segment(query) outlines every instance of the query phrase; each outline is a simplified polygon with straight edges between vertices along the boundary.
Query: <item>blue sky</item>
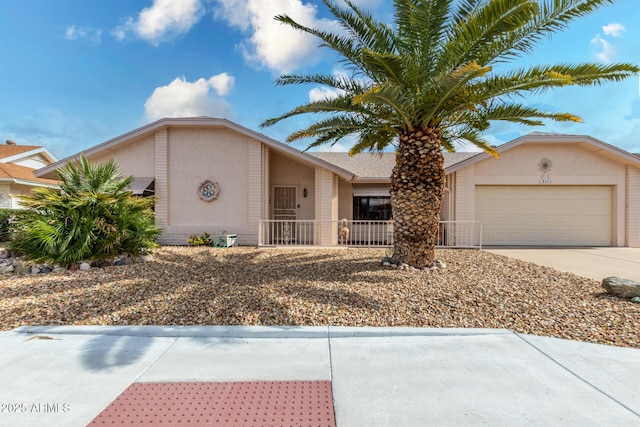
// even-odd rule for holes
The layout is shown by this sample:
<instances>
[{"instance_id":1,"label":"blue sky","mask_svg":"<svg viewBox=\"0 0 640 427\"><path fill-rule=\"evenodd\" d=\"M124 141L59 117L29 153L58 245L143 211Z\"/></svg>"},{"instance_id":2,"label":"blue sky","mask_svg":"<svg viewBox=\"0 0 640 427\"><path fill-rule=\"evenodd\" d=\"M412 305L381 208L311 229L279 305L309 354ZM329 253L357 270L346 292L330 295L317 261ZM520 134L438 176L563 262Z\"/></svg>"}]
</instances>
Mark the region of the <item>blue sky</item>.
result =
<instances>
[{"instance_id":1,"label":"blue sky","mask_svg":"<svg viewBox=\"0 0 640 427\"><path fill-rule=\"evenodd\" d=\"M329 52L318 49L315 42L275 22L272 16L285 12L305 24L326 29L332 28L333 23L320 1L298 0L1 0L0 5L0 56L2 63L0 83L0 140L12 139L20 144L44 145L60 159L124 133L162 117L175 116L207 116L224 117L281 141L290 133L309 123L310 118L292 118L271 128L259 129L260 122L327 92L321 87L276 87L273 82L282 73L336 73L334 59ZM496 123L484 136L496 145L534 130L539 131L590 135L631 152L640 152L640 103L638 78L593 88L566 88L530 98L527 103L556 112L571 112L584 118L581 124L550 124L536 128ZM574 22L569 29L540 45L534 54L518 64L598 61L603 63L622 62L640 63L640 3L636 0L619 0L613 5L605 6L592 15ZM392 11L389 0L357 0L358 4L372 11L383 20L390 22ZM346 142L332 148L339 151L349 147Z\"/></svg>"}]
</instances>

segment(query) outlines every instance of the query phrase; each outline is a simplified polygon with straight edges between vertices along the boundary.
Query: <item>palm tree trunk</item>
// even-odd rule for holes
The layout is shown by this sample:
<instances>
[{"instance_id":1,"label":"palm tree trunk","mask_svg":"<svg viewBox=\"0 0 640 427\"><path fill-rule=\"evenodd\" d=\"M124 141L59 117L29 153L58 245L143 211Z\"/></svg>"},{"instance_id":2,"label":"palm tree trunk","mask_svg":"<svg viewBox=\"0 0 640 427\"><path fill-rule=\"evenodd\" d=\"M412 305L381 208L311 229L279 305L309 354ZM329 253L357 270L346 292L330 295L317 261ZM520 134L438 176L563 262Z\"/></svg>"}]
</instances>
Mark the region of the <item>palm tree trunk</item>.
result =
<instances>
[{"instance_id":1,"label":"palm tree trunk","mask_svg":"<svg viewBox=\"0 0 640 427\"><path fill-rule=\"evenodd\" d=\"M438 130L428 128L402 132L400 136L395 165L391 178L391 200L394 223L394 253L393 258L396 262L408 264L420 268L430 265L435 259L435 247L443 195L445 178L444 161L441 146L441 138Z\"/></svg>"}]
</instances>

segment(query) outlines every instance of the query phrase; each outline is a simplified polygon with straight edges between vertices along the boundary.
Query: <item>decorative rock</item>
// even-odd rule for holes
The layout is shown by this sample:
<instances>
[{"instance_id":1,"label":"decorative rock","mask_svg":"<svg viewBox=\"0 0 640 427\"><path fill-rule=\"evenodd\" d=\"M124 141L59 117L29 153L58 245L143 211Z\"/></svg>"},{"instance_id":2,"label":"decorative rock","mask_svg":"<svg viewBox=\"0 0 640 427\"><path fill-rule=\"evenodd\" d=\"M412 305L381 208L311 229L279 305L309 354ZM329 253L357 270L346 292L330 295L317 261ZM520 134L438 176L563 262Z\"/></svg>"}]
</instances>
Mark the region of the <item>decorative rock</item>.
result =
<instances>
[{"instance_id":1,"label":"decorative rock","mask_svg":"<svg viewBox=\"0 0 640 427\"><path fill-rule=\"evenodd\" d=\"M88 271L91 267L89 263L84 262L79 265L79 270L84 271Z\"/></svg>"},{"instance_id":2,"label":"decorative rock","mask_svg":"<svg viewBox=\"0 0 640 427\"><path fill-rule=\"evenodd\" d=\"M382 265L386 267L390 267L391 265L391 263L385 261Z\"/></svg>"},{"instance_id":3,"label":"decorative rock","mask_svg":"<svg viewBox=\"0 0 640 427\"><path fill-rule=\"evenodd\" d=\"M38 267L35 266L31 268L31 274L37 274L41 272L41 269Z\"/></svg>"},{"instance_id":4,"label":"decorative rock","mask_svg":"<svg viewBox=\"0 0 640 427\"><path fill-rule=\"evenodd\" d=\"M14 272L20 274L28 273L31 270L21 262L19 260L14 266Z\"/></svg>"},{"instance_id":5,"label":"decorative rock","mask_svg":"<svg viewBox=\"0 0 640 427\"><path fill-rule=\"evenodd\" d=\"M125 259L118 259L114 262L114 266L121 266L125 265L124 260Z\"/></svg>"},{"instance_id":6,"label":"decorative rock","mask_svg":"<svg viewBox=\"0 0 640 427\"><path fill-rule=\"evenodd\" d=\"M58 273L66 271L66 269L62 267L56 267L51 271L54 273Z\"/></svg>"},{"instance_id":7,"label":"decorative rock","mask_svg":"<svg viewBox=\"0 0 640 427\"><path fill-rule=\"evenodd\" d=\"M91 261L90 266L93 268L101 268L106 267L111 265L111 262L107 260L97 260L92 262Z\"/></svg>"},{"instance_id":8,"label":"decorative rock","mask_svg":"<svg viewBox=\"0 0 640 427\"><path fill-rule=\"evenodd\" d=\"M9 265L5 268L7 269L4 269L3 273L13 273L15 269L13 265Z\"/></svg>"},{"instance_id":9,"label":"decorative rock","mask_svg":"<svg viewBox=\"0 0 640 427\"><path fill-rule=\"evenodd\" d=\"M44 266L46 267L42 267L40 273L45 274L49 273L53 270L51 268Z\"/></svg>"},{"instance_id":10,"label":"decorative rock","mask_svg":"<svg viewBox=\"0 0 640 427\"><path fill-rule=\"evenodd\" d=\"M610 294L618 297L625 298L629 298L640 297L640 283L629 279L624 279L617 277L608 277L602 280L602 287Z\"/></svg>"},{"instance_id":11,"label":"decorative rock","mask_svg":"<svg viewBox=\"0 0 640 427\"><path fill-rule=\"evenodd\" d=\"M640 297L633 297L632 299L631 297L631 302L638 303L640 303Z\"/></svg>"},{"instance_id":12,"label":"decorative rock","mask_svg":"<svg viewBox=\"0 0 640 427\"><path fill-rule=\"evenodd\" d=\"M130 257L125 257L122 259L125 265L132 265L134 262L134 260Z\"/></svg>"},{"instance_id":13,"label":"decorative rock","mask_svg":"<svg viewBox=\"0 0 640 427\"><path fill-rule=\"evenodd\" d=\"M446 263L440 260L436 260L435 262L435 266L438 268L446 268Z\"/></svg>"},{"instance_id":14,"label":"decorative rock","mask_svg":"<svg viewBox=\"0 0 640 427\"><path fill-rule=\"evenodd\" d=\"M5 249L4 249L0 251L0 259L6 259L10 257L10 256L9 252Z\"/></svg>"}]
</instances>

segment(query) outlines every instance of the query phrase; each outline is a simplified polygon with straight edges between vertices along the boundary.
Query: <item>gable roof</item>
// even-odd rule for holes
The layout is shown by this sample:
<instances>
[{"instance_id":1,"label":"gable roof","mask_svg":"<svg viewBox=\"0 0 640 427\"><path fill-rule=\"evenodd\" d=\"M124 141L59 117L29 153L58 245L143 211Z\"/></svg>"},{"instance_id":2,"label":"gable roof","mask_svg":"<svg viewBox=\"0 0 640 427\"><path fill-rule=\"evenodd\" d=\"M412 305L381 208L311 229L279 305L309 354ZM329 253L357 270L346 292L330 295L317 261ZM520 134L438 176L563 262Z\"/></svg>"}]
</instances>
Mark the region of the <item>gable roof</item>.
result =
<instances>
[{"instance_id":1,"label":"gable roof","mask_svg":"<svg viewBox=\"0 0 640 427\"><path fill-rule=\"evenodd\" d=\"M36 177L32 168L16 165L9 163L0 163L0 181L9 181L21 184L31 184L35 183L48 185L55 186L60 183L56 180Z\"/></svg>"},{"instance_id":2,"label":"gable roof","mask_svg":"<svg viewBox=\"0 0 640 427\"><path fill-rule=\"evenodd\" d=\"M52 176L55 170L77 159L82 155L89 157L113 148L130 140L154 133L164 128L181 127L219 127L233 130L248 137L259 141L271 148L301 160L309 164L327 169L348 180L354 179L353 173L321 159L300 151L286 144L280 142L223 118L201 117L191 117L187 118L164 118L141 127L61 160L35 171L37 177Z\"/></svg>"},{"instance_id":3,"label":"gable roof","mask_svg":"<svg viewBox=\"0 0 640 427\"><path fill-rule=\"evenodd\" d=\"M379 181L389 180L395 163L395 152L371 153L360 153L350 157L348 153L342 152L310 152L309 154L336 165L351 172L356 176L352 182ZM444 166L446 170L460 162L480 154L477 152L453 152L455 153L444 152Z\"/></svg>"},{"instance_id":4,"label":"gable roof","mask_svg":"<svg viewBox=\"0 0 640 427\"><path fill-rule=\"evenodd\" d=\"M37 149L42 147L34 146L29 146L13 144L5 144L0 146L0 160L5 158L10 157Z\"/></svg>"},{"instance_id":5,"label":"gable roof","mask_svg":"<svg viewBox=\"0 0 640 427\"><path fill-rule=\"evenodd\" d=\"M5 163L10 163L22 159L31 157L38 154L42 155L48 162L55 162L57 159L47 148L39 146L31 146L12 144L0 145L0 162Z\"/></svg>"},{"instance_id":6,"label":"gable roof","mask_svg":"<svg viewBox=\"0 0 640 427\"><path fill-rule=\"evenodd\" d=\"M525 143L543 143L562 144L573 143L588 149L588 150L616 160L620 162L640 167L640 157L607 143L587 135L579 135L561 134L538 132L532 132L496 147L499 154ZM465 168L493 156L483 152L452 165L447 171L448 174Z\"/></svg>"}]
</instances>

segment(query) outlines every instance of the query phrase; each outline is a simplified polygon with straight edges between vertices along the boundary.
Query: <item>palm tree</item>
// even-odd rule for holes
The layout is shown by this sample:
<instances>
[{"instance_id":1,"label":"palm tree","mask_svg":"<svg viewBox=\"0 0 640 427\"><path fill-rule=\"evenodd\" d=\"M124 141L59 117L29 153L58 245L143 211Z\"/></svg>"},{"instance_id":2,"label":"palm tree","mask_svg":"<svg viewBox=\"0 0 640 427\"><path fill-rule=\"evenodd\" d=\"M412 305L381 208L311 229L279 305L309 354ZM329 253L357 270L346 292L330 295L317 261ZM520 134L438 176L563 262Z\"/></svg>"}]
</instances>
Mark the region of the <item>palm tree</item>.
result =
<instances>
[{"instance_id":1,"label":"palm tree","mask_svg":"<svg viewBox=\"0 0 640 427\"><path fill-rule=\"evenodd\" d=\"M566 28L571 21L592 12L612 0L394 0L394 25L390 26L377 21L370 14L346 0L347 8L341 8L329 0L322 0L342 28L337 32L326 32L301 25L286 15L277 16L276 20L320 39L321 45L335 51L345 71L345 75L283 75L277 81L277 85L320 84L335 89L339 95L299 106L281 116L264 121L263 126L270 126L288 117L309 113L325 113L313 124L290 135L287 142L310 138L314 139L308 148L327 143L334 144L346 136L355 135L357 140L350 150L351 155L366 151L381 151L390 145L396 147L396 163L391 178L391 203L395 222L394 259L418 267L434 262L434 249L445 180L442 148L453 152L455 141L466 140L498 158L498 153L480 136L493 121L500 120L528 125L542 125L544 119L581 122L579 117L566 113L545 112L525 104L526 95L553 88L573 85L587 86L622 80L639 72L640 68L629 64L566 64L521 68L504 66L531 52L542 39Z\"/></svg>"}]
</instances>

